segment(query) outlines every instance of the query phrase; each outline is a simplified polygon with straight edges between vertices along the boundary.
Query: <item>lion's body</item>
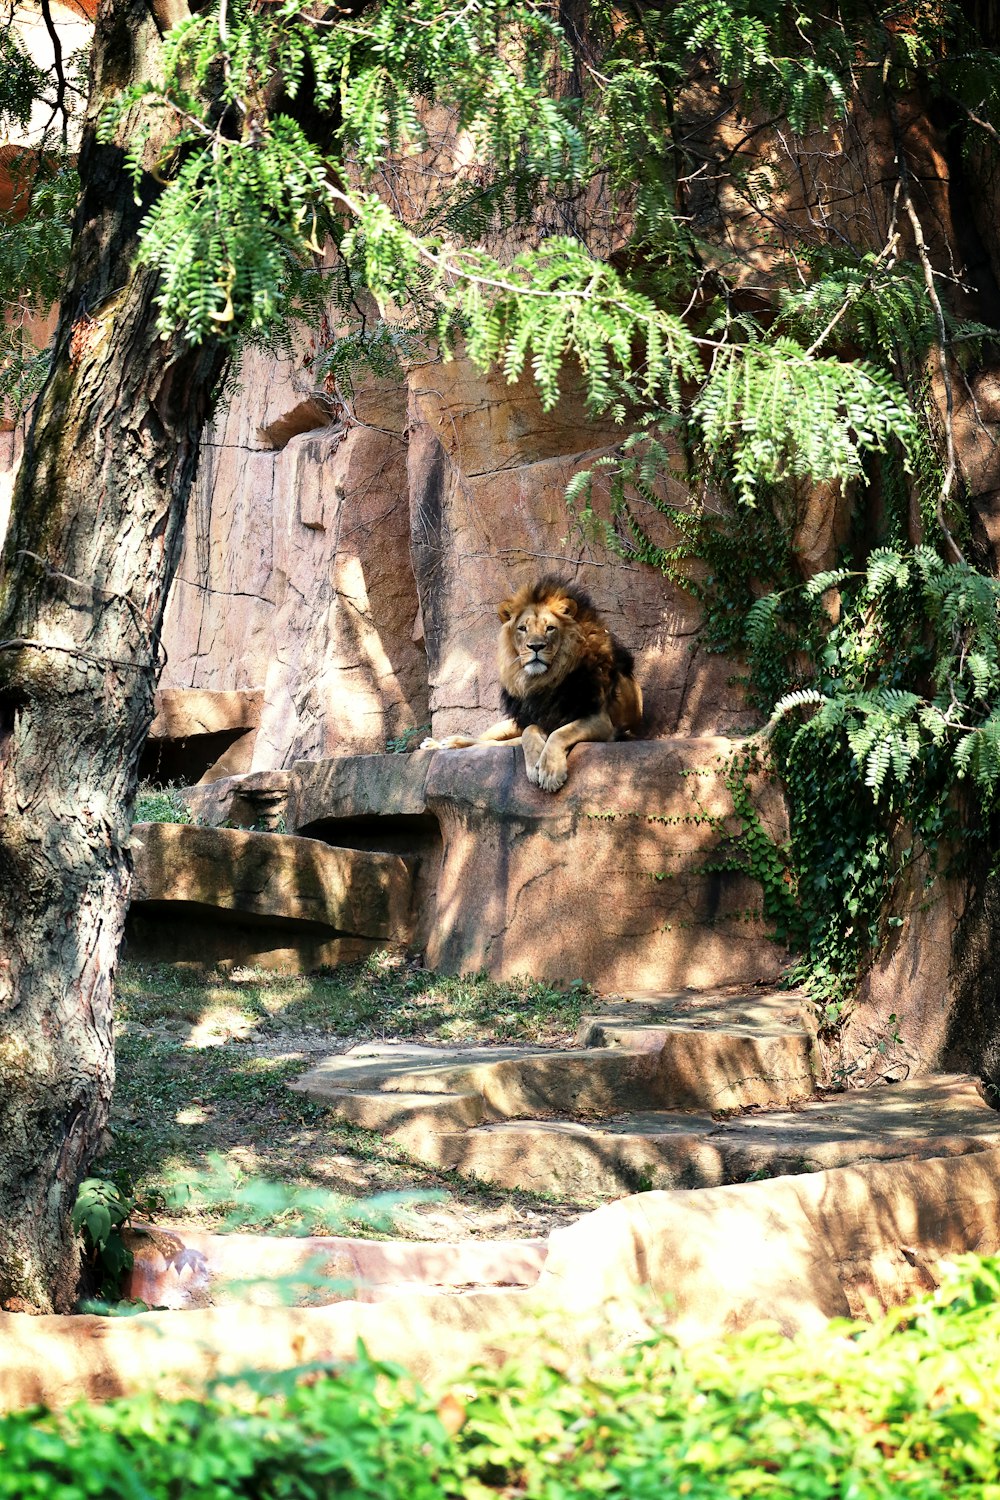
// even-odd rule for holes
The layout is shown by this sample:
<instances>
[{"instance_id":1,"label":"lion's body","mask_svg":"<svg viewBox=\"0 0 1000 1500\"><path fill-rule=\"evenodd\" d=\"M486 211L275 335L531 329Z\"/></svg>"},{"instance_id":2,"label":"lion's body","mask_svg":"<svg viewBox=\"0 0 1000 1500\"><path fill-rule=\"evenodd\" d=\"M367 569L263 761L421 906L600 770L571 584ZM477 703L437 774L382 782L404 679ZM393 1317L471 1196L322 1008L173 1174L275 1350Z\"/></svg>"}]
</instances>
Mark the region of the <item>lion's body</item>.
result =
<instances>
[{"instance_id":1,"label":"lion's body","mask_svg":"<svg viewBox=\"0 0 1000 1500\"><path fill-rule=\"evenodd\" d=\"M501 629L498 650L502 708L522 730L533 724L548 734L572 722L606 713L617 734L637 729L642 713L641 695L634 679L634 660L631 652L618 641L602 622L588 595L573 585L548 577L522 589L501 607L510 614ZM548 653L547 670L539 675L526 672L519 647L518 631L530 642L555 626L557 649ZM576 613L567 617L566 603L573 604Z\"/></svg>"},{"instance_id":2,"label":"lion's body","mask_svg":"<svg viewBox=\"0 0 1000 1500\"><path fill-rule=\"evenodd\" d=\"M567 779L567 751L582 741L607 741L639 729L642 716L642 693L635 680L633 655L606 628L588 595L571 583L547 576L518 591L498 608L502 624L498 645L502 707L508 717L475 739L457 735L443 742L425 741L429 748L454 748L522 739L528 780L547 790L557 790Z\"/></svg>"}]
</instances>

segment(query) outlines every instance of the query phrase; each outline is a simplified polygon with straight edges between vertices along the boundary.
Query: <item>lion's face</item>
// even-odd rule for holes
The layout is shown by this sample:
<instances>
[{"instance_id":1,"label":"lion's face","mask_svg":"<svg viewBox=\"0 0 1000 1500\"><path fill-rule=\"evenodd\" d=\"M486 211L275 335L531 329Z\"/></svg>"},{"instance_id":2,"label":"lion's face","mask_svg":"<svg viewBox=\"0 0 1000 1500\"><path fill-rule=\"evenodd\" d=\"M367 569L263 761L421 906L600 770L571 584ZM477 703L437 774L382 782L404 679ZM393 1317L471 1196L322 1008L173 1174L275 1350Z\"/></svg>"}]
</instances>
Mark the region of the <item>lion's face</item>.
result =
<instances>
[{"instance_id":1,"label":"lion's face","mask_svg":"<svg viewBox=\"0 0 1000 1500\"><path fill-rule=\"evenodd\" d=\"M525 610L513 621L512 630L513 643L523 672L529 677L538 678L548 673L560 654L566 619L550 607L536 606Z\"/></svg>"},{"instance_id":2,"label":"lion's face","mask_svg":"<svg viewBox=\"0 0 1000 1500\"><path fill-rule=\"evenodd\" d=\"M503 623L501 656L506 658L507 678L518 677L517 690L522 692L544 687L548 683L561 679L578 650L574 625L576 606L574 600L558 597L541 603L531 602L515 607L522 602L516 598L499 607ZM506 686L516 685L508 679Z\"/></svg>"}]
</instances>

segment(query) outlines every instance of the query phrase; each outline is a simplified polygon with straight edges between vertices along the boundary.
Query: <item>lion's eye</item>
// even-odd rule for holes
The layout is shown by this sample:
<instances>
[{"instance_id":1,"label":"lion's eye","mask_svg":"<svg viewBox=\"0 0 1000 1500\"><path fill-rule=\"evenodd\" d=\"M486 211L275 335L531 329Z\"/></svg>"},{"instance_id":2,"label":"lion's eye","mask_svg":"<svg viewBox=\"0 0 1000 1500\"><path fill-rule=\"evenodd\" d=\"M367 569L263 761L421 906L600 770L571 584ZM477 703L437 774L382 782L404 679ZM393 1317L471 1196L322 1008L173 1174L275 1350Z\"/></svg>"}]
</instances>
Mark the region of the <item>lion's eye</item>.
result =
<instances>
[{"instance_id":1,"label":"lion's eye","mask_svg":"<svg viewBox=\"0 0 1000 1500\"><path fill-rule=\"evenodd\" d=\"M526 625L522 624L517 626L517 633L521 634L525 634L527 630Z\"/></svg>"},{"instance_id":2,"label":"lion's eye","mask_svg":"<svg viewBox=\"0 0 1000 1500\"><path fill-rule=\"evenodd\" d=\"M556 626L551 625L546 628L546 635L550 636L556 633Z\"/></svg>"}]
</instances>

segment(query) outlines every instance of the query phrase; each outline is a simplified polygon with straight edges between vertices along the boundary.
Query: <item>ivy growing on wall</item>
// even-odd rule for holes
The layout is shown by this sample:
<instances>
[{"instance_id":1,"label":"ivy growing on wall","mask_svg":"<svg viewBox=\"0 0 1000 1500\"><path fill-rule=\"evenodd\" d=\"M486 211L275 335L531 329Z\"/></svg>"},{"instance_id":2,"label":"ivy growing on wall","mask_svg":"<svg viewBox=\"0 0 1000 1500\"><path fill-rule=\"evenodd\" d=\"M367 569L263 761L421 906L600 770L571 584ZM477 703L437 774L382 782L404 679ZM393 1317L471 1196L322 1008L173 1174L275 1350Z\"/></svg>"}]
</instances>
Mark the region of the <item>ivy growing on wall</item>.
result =
<instances>
[{"instance_id":1,"label":"ivy growing on wall","mask_svg":"<svg viewBox=\"0 0 1000 1500\"><path fill-rule=\"evenodd\" d=\"M748 707L767 718L730 765L729 786L743 831L735 858L762 886L765 916L779 938L801 954L790 977L807 984L829 1024L839 1019L862 967L901 919L892 912L892 898L917 854L927 855L931 872L969 868L980 859L993 860L1000 835L1000 581L963 560L947 563L933 546L900 542L871 549L859 567L839 567L799 581L789 537L788 494L768 493L750 510L733 503L722 513L669 505L637 474L635 457L612 464L612 488L620 498L603 530L609 545L655 566L702 603L706 646L742 661ZM777 848L755 815L748 777L763 766L780 776L788 796L790 840ZM654 545L638 497L641 489L645 507L670 523L676 539L671 547ZM598 524L586 505L593 473L579 476L573 488L585 525Z\"/></svg>"}]
</instances>

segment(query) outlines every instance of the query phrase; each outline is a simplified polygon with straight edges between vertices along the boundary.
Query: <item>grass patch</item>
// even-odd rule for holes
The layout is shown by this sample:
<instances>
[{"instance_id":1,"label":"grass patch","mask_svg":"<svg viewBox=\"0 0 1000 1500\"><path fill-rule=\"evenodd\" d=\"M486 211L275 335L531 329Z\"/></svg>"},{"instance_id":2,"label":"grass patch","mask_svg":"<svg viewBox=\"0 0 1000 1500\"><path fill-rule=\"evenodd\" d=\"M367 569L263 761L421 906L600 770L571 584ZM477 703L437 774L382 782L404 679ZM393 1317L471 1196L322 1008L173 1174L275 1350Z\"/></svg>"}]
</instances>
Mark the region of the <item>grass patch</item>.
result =
<instances>
[{"instance_id":1,"label":"grass patch","mask_svg":"<svg viewBox=\"0 0 1000 1500\"><path fill-rule=\"evenodd\" d=\"M144 1024L187 1023L209 1029L215 1020L224 1036L226 1025L241 1028L241 1035L273 1039L290 1032L321 1032L333 1039L391 1037L473 1045L517 1043L551 1046L571 1041L593 992L580 980L570 980L564 987L528 978L497 982L485 976L444 976L414 967L394 955L376 954L364 961L314 976L281 976L254 969L237 969L231 974L207 979L166 967L123 966L118 985L118 1020Z\"/></svg>"},{"instance_id":2,"label":"grass patch","mask_svg":"<svg viewBox=\"0 0 1000 1500\"><path fill-rule=\"evenodd\" d=\"M330 1193L331 1217L312 1221L312 1232L380 1234L363 1207L368 1198L386 1193L434 1193L438 1201L415 1205L395 1232L418 1238L540 1235L594 1204L590 1199L565 1200L489 1187L416 1163L393 1142L335 1119L329 1111L287 1088L317 1055L369 1039L391 1037L468 1044L520 1041L557 1045L572 1039L589 993L580 985L565 991L533 981L497 983L481 977L462 979L437 976L381 955L326 975L292 978L245 970L205 979L167 967L123 966L116 991L116 1083L108 1145L92 1171L137 1198L140 1214L163 1217L165 1199L175 1185L205 1171L214 1157L222 1157L238 1179L263 1178L306 1190L323 1189ZM213 1227L225 1221L226 1205L192 1206L168 1216ZM296 1212L284 1210L262 1220L259 1228L287 1232L297 1226Z\"/></svg>"}]
</instances>

